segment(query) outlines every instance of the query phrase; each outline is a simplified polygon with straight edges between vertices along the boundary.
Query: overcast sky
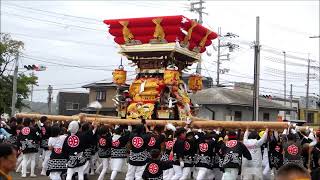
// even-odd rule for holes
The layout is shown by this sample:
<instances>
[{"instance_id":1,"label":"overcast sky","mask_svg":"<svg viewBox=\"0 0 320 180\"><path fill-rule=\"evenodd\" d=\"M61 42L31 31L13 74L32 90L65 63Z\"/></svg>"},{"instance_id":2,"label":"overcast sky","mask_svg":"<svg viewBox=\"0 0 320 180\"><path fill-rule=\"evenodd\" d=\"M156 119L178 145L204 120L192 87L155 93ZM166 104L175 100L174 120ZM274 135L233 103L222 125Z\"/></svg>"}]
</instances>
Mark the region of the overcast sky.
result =
<instances>
[{"instance_id":1,"label":"overcast sky","mask_svg":"<svg viewBox=\"0 0 320 180\"><path fill-rule=\"evenodd\" d=\"M112 37L107 32L107 26L101 22L105 19L155 16L178 15L183 15L190 18L197 18L198 15L189 11L190 1L52 1L1 1L1 32L11 33L13 38L25 42L25 49L20 60L20 71L24 71L22 66L28 64L40 64L49 67L46 71L35 73L40 78L34 92L34 101L46 101L48 96L46 89L50 83L54 89L54 101L59 91L87 91L80 86L93 82L101 80L111 81L111 70L118 66L121 58ZM240 36L235 39L224 39L221 43L232 42L238 44L239 48L231 53L229 62L224 61L220 67L230 69L229 73L221 75L221 82L226 84L234 81L253 82L253 50L250 46L255 39L255 24L256 16L260 16L261 66L261 94L269 94L283 97L283 57L280 52L284 51L288 54L287 77L287 94L289 94L290 84L293 83L293 93L295 97L304 96L305 92L308 53L310 53L311 65L318 66L319 62L319 39L312 39L308 37L319 35L319 1L206 1L205 5L208 15L204 15L204 26L217 32L219 26L222 30L222 34L231 32ZM203 55L204 60L202 73L216 80L216 67L217 53L212 47L208 47L208 52ZM318 94L319 88L318 69L311 69L310 92ZM133 77L133 72L129 72L129 79ZM228 49L223 49L223 54L228 53ZM127 66L125 68L132 71L135 69ZM213 43L217 45L217 39ZM125 65L129 62L125 60ZM76 67L86 67L86 69Z\"/></svg>"}]
</instances>

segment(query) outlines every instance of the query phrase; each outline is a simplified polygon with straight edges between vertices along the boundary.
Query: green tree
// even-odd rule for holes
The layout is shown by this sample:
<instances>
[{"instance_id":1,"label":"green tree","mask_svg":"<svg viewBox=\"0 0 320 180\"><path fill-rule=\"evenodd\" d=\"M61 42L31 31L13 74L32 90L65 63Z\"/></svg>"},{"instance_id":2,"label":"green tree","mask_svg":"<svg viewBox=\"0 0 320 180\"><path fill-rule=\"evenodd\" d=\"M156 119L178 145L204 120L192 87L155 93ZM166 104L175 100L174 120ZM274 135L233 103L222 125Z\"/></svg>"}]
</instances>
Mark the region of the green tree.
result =
<instances>
[{"instance_id":1,"label":"green tree","mask_svg":"<svg viewBox=\"0 0 320 180\"><path fill-rule=\"evenodd\" d=\"M0 91L0 113L9 113L10 115L11 109L12 88L13 84L13 69L8 69L13 67L15 58L18 54L20 54L24 47L24 43L21 41L13 40L9 34L0 33ZM30 85L37 85L37 77L35 76L27 75L19 71L17 79L17 100L16 107L19 111L23 107L27 107L27 105L23 103L23 100L28 98L30 91Z\"/></svg>"}]
</instances>

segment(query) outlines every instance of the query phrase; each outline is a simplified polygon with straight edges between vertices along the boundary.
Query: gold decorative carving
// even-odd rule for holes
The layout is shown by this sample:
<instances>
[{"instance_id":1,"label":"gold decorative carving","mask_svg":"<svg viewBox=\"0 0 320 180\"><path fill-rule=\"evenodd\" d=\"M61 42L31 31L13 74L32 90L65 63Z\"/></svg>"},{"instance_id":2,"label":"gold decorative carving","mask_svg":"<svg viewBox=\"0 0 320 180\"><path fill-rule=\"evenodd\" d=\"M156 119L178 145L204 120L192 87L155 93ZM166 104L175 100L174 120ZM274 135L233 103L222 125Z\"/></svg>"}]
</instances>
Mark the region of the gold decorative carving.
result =
<instances>
[{"instance_id":1,"label":"gold decorative carving","mask_svg":"<svg viewBox=\"0 0 320 180\"><path fill-rule=\"evenodd\" d=\"M184 37L183 44L187 45L188 41L192 38L191 37L193 30L197 25L198 24L194 21L192 21L192 25L188 30L188 34Z\"/></svg>"},{"instance_id":2,"label":"gold decorative carving","mask_svg":"<svg viewBox=\"0 0 320 180\"><path fill-rule=\"evenodd\" d=\"M122 31L125 42L127 43L134 39L134 35L133 35L128 27L127 27L129 23L128 21L119 21L119 22L123 27Z\"/></svg>"},{"instance_id":3,"label":"gold decorative carving","mask_svg":"<svg viewBox=\"0 0 320 180\"><path fill-rule=\"evenodd\" d=\"M162 18L156 18L151 21L156 24L155 30L153 36L155 39L159 40L163 40L165 38L165 34L163 29L161 25Z\"/></svg>"},{"instance_id":4,"label":"gold decorative carving","mask_svg":"<svg viewBox=\"0 0 320 180\"><path fill-rule=\"evenodd\" d=\"M207 30L206 34L202 39L199 44L199 47L202 48L204 47L208 37L211 32L210 30Z\"/></svg>"}]
</instances>

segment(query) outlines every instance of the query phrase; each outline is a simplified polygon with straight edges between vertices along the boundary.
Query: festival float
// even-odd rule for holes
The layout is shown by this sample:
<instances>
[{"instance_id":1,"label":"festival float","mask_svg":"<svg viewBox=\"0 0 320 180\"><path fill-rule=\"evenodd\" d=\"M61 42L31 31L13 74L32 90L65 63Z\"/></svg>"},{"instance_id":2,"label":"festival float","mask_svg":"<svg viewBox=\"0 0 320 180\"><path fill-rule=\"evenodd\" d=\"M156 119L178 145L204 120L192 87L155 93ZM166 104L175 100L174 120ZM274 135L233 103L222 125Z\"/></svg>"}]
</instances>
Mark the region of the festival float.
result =
<instances>
[{"instance_id":1,"label":"festival float","mask_svg":"<svg viewBox=\"0 0 320 180\"><path fill-rule=\"evenodd\" d=\"M177 16L167 16L136 18L104 20L109 29L109 33L114 37L114 42L119 45L119 53L130 61L136 68L136 77L130 85L129 92L120 93L119 90L115 100L119 117L104 117L98 116L92 117L84 115L70 116L58 116L46 115L50 120L63 121L75 119L84 119L87 121L98 121L102 123L122 125L133 125L141 123L141 119L145 119L148 125L165 125L170 122L183 127L187 121L192 120L192 127L205 128L221 127L228 128L252 128L259 129L268 127L274 129L282 129L287 128L290 124L283 122L260 122L244 121L240 122L216 121L208 121L194 117L196 107L190 99L188 93L195 93L202 89L202 79L201 75L195 73L190 75L188 83L188 88L181 78L183 70L200 61L201 55L218 35L195 21L181 15ZM126 85L126 71L121 59L121 65L113 71L113 82L119 86ZM42 115L32 114L17 114L17 117L27 117L39 119Z\"/></svg>"},{"instance_id":2,"label":"festival float","mask_svg":"<svg viewBox=\"0 0 320 180\"><path fill-rule=\"evenodd\" d=\"M109 32L114 38L115 43L119 45L120 49L119 53L124 56L136 66L137 76L130 86L129 91L129 97L121 97L121 99L127 99L127 102L123 102L117 103L119 115L123 118L132 119L148 119L185 120L191 117L195 106L191 101L188 95L188 91L194 93L202 89L202 77L198 74L193 74L190 76L188 88L181 78L182 71L189 66L200 61L201 53L205 52L207 46L211 45L213 39L217 38L217 34L192 20L180 15L181 16L168 16L140 18L120 19L106 20L103 22L109 26ZM122 65L121 68L116 69L113 74L113 82L120 85L125 83L125 71Z\"/></svg>"}]
</instances>

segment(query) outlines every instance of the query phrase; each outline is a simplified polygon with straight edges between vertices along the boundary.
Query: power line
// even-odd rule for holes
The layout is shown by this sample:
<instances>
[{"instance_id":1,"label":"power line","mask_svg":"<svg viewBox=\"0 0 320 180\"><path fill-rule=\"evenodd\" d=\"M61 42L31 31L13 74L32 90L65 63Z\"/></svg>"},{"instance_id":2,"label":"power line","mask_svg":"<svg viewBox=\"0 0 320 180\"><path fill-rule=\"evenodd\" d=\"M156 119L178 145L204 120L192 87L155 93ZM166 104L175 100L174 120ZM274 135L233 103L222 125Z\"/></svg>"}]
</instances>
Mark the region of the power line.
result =
<instances>
[{"instance_id":1,"label":"power line","mask_svg":"<svg viewBox=\"0 0 320 180\"><path fill-rule=\"evenodd\" d=\"M251 75L241 73L237 72L235 73L237 74L233 74L227 73L229 74L224 74L224 75L242 78L248 79L252 80L253 79ZM277 85L278 85L282 84L277 82L283 82L283 80L281 79L270 79L260 78L260 81ZM296 84L298 83L296 81L297 79L302 80L299 78L291 78L287 80L290 80L288 81L292 80L293 83ZM282 78L282 76L278 76L274 74L270 74L270 72L269 75L277 77ZM208 70L207 71L215 72L217 71ZM311 82L317 82L316 80L312 80ZM268 74L268 73L263 72L265 73L262 74ZM302 86L300 87L304 87L306 86ZM239 76L242 75L244 76ZM301 79L304 80L306 79ZM231 71L233 71L232 69ZM298 85L294 85L296 86Z\"/></svg>"},{"instance_id":2,"label":"power line","mask_svg":"<svg viewBox=\"0 0 320 180\"><path fill-rule=\"evenodd\" d=\"M277 73L274 73L264 72L262 73L268 76L271 76L279 78L283 78L283 76L282 75L278 75ZM307 80L307 77L303 78L304 77L299 77L295 76L297 77L288 77L286 78L293 81L296 80L303 80L301 81ZM313 80L309 80L312 81L318 81L315 79L311 79Z\"/></svg>"},{"instance_id":3,"label":"power line","mask_svg":"<svg viewBox=\"0 0 320 180\"><path fill-rule=\"evenodd\" d=\"M83 87L71 87L69 88L54 88L51 90L63 90L74 89L78 89ZM34 89L34 91L47 91L47 89Z\"/></svg>"},{"instance_id":4,"label":"power line","mask_svg":"<svg viewBox=\"0 0 320 180\"><path fill-rule=\"evenodd\" d=\"M268 79L260 78L261 81L272 81L270 82L276 81L274 82L281 81L282 83L283 80L278 79L280 80L274 79ZM243 75L248 77L252 77L251 76L251 75L240 73L236 71L235 72L238 74ZM231 70L233 71L235 70ZM252 79L253 78L251 78L251 79ZM278 83L277 82L277 84L278 84Z\"/></svg>"},{"instance_id":5,"label":"power line","mask_svg":"<svg viewBox=\"0 0 320 180\"><path fill-rule=\"evenodd\" d=\"M62 25L65 27L69 27L69 26L83 29L92 30L98 31L105 32L105 30L103 30L91 28L75 25L69 24L59 23L54 21L50 21L42 19L39 19L31 17L19 15L17 14L4 12L4 14L6 14L20 17L27 18L39 21L47 22L56 24L61 25ZM88 18L76 16L60 13L53 12L39 9L28 7L18 6L20 5L5 4L11 6L16 7L38 11L55 14L64 16L68 17L85 19L90 20L97 22L103 22L97 19L89 18ZM272 48L274 47L263 45L272 49L266 49L262 48L262 50L278 55L282 55L281 52L275 51L280 49L276 48ZM307 59L305 58L299 57L292 55L288 55L288 58L290 58L298 60L302 60L307 61ZM253 43L249 41L239 40L237 42L248 45L252 44ZM296 52L294 51L287 51L286 49L286 52ZM306 53L298 52L301 54L308 54ZM135 3L134 5L136 5Z\"/></svg>"},{"instance_id":6,"label":"power line","mask_svg":"<svg viewBox=\"0 0 320 180\"><path fill-rule=\"evenodd\" d=\"M272 88L265 87L261 87L259 88L270 90L279 91L277 92L281 92L284 90ZM294 91L292 92L299 93L304 93L306 92L300 91Z\"/></svg>"},{"instance_id":7,"label":"power line","mask_svg":"<svg viewBox=\"0 0 320 180\"><path fill-rule=\"evenodd\" d=\"M189 5L187 4L182 4L180 5L176 4L176 3L175 1L175 5L171 5L161 4L163 3L156 4L148 2L143 2L143 4L155 5L153 6L157 7L161 6L166 7L176 7L185 8L189 8Z\"/></svg>"},{"instance_id":8,"label":"power line","mask_svg":"<svg viewBox=\"0 0 320 180\"><path fill-rule=\"evenodd\" d=\"M100 81L109 80L111 79L101 79L103 80L91 81L86 81L74 83L70 83L60 84L51 84L53 83L49 84L44 84L38 85L38 87L52 85L56 87L57 86L62 86L77 85L87 83L95 83Z\"/></svg>"},{"instance_id":9,"label":"power line","mask_svg":"<svg viewBox=\"0 0 320 180\"><path fill-rule=\"evenodd\" d=\"M77 25L70 24L66 24L53 21L52 21L41 19L36 18L22 15L17 14L13 13L9 13L4 11L1 11L1 14L8 15L17 16L15 17L20 17L22 19L32 21L39 21L49 23L49 24L53 24L61 26L61 25L65 28L73 27L83 30L89 30L101 32L106 32L105 30L92 28L85 27Z\"/></svg>"},{"instance_id":10,"label":"power line","mask_svg":"<svg viewBox=\"0 0 320 180\"><path fill-rule=\"evenodd\" d=\"M277 63L283 64L283 59L275 58L277 57L267 56L264 56L262 57L264 61L265 60ZM288 65L302 67L307 67L307 65L305 64L298 63L287 61L286 64Z\"/></svg>"},{"instance_id":11,"label":"power line","mask_svg":"<svg viewBox=\"0 0 320 180\"><path fill-rule=\"evenodd\" d=\"M103 21L101 20L95 19L93 18L81 17L67 14L59 13L51 11L44 10L31 7L19 6L21 5L13 4L15 5L6 3L3 5L9 6L9 8L20 9L25 9L30 11L30 9L32 13L35 13L49 16L59 18L66 19L66 17L76 18L79 21L79 19L84 19L89 21L80 21L80 22L89 23L96 22L94 23L101 22ZM40 12L45 12L43 13L38 13ZM57 15L54 15L51 14L56 14ZM90 21L92 22L87 22ZM52 15L48 15L50 14ZM36 11L38 12L35 12ZM62 16L64 17L61 17Z\"/></svg>"},{"instance_id":12,"label":"power line","mask_svg":"<svg viewBox=\"0 0 320 180\"><path fill-rule=\"evenodd\" d=\"M266 19L266 20L263 21L268 24L269 24L269 25L279 29L281 29L285 31L294 33L306 36L307 37L314 35L297 29L292 27L285 26L282 24L283 25L277 24L276 25L274 21L270 21ZM246 11L245 13L242 11L237 11L237 13L245 16L248 15ZM218 7L214 4L208 4L208 7L216 7L214 8ZM263 8L265 8L264 6Z\"/></svg>"},{"instance_id":13,"label":"power line","mask_svg":"<svg viewBox=\"0 0 320 180\"><path fill-rule=\"evenodd\" d=\"M283 51L290 52L292 53L290 53L289 53L287 58L289 58L297 60L301 60L307 62L308 60L308 58L305 58L291 54L293 53L304 54L304 55L308 54L308 53L292 51L290 50L281 49L272 47L268 45L264 45L264 43L261 47L261 50L266 52L281 56L283 56ZM251 47L253 43L251 41L240 39L233 39L233 41L234 41L241 44L248 45ZM311 60L311 62L315 62L317 60Z\"/></svg>"},{"instance_id":14,"label":"power line","mask_svg":"<svg viewBox=\"0 0 320 180\"><path fill-rule=\"evenodd\" d=\"M61 56L54 56L55 58L50 58L38 56L31 55L23 53L23 55L30 57L36 58L39 59L43 59L51 61L49 62L55 61L59 63L61 62L64 63L71 63L69 62L65 62L68 61L75 61L75 60L75 59L65 57ZM90 67L109 67L113 66L117 67L120 65L118 64L109 64L107 65L81 65L79 66ZM78 60L76 61L80 61L82 60L77 58L76 60ZM60 61L62 60L67 60L65 61ZM22 68L24 68L23 65ZM55 59L57 58L58 58L59 59ZM128 65L130 64L125 64ZM73 62L72 64L74 64ZM57 66L59 66L58 64Z\"/></svg>"},{"instance_id":15,"label":"power line","mask_svg":"<svg viewBox=\"0 0 320 180\"><path fill-rule=\"evenodd\" d=\"M261 48L261 50L266 52L268 53L270 53L281 56L284 54L282 52L270 49L267 49ZM307 62L308 60L308 58L299 57L294 55L287 54L287 58L289 58L302 61ZM310 59L310 61L316 62L316 60L314 60Z\"/></svg>"},{"instance_id":16,"label":"power line","mask_svg":"<svg viewBox=\"0 0 320 180\"><path fill-rule=\"evenodd\" d=\"M210 73L206 67L204 63L202 64L210 77L213 77Z\"/></svg>"},{"instance_id":17,"label":"power line","mask_svg":"<svg viewBox=\"0 0 320 180\"><path fill-rule=\"evenodd\" d=\"M77 87L69 87L55 88L51 90L62 90L75 89L84 88L80 86L75 86ZM33 91L45 91L49 90L46 88L42 88L44 89L36 89ZM126 79L129 81L134 79L136 78L131 78L133 79ZM93 83L99 82L97 81L95 82L90 82ZM55 86L55 85L50 84L50 85ZM104 80L109 80L107 79L106 79ZM111 77L110 80L112 79Z\"/></svg>"},{"instance_id":18,"label":"power line","mask_svg":"<svg viewBox=\"0 0 320 180\"><path fill-rule=\"evenodd\" d=\"M297 63L292 61L293 60L304 60L306 63L308 60L303 58L292 55L288 55L287 58L287 62L286 64L288 65L302 67L308 67L308 65L306 64ZM283 63L283 59L278 58L276 57L266 56L264 55L263 59L273 62L278 63ZM282 55L282 52L273 51L269 51L277 55ZM315 66L310 66L310 68L317 69L319 69L319 66L317 65L313 65ZM298 52L301 54L308 54L306 53ZM245 41L240 41L240 43L243 43ZM240 49L246 49L241 47L240 47ZM237 40L235 39L231 39L235 41ZM249 42L244 43L247 44L249 44ZM293 51L288 51L291 52L295 52ZM313 62L317 62L315 61L313 60ZM272 48L275 49L277 48ZM269 45L268 47L270 47ZM248 48L247 50L249 50Z\"/></svg>"},{"instance_id":19,"label":"power line","mask_svg":"<svg viewBox=\"0 0 320 180\"><path fill-rule=\"evenodd\" d=\"M60 13L51 11L44 10L31 7L20 6L16 4L9 4L7 3L4 5L11 6L11 8L18 8L30 10L35 11L39 11L37 12L39 15L39 12L44 12L41 14L49 15L44 13L48 13L52 15L51 16L59 18L64 18L68 17L71 18L75 18L79 20L80 19L87 20L81 22L88 23L96 22L95 23L104 21L99 19L93 18L83 17L71 15L69 14ZM139 4L136 2L133 4L129 2L125 2L125 5L129 5L128 4L140 7L143 7L159 8L159 6L166 7L166 9L169 9L173 7L183 8L187 8L186 4L185 6L183 6L177 5L176 3L173 5L168 5L160 3L159 4L155 4L151 3L143 2L143 4ZM52 14L59 15L57 16L53 16ZM117 2L118 4L123 2ZM171 9L174 10L178 10L176 9ZM64 17L59 17L62 16ZM89 21L91 22L88 22Z\"/></svg>"},{"instance_id":20,"label":"power line","mask_svg":"<svg viewBox=\"0 0 320 180\"><path fill-rule=\"evenodd\" d=\"M291 27L287 27L279 24L274 24L274 22L269 22L267 21L265 22L274 27L278 27L276 28L280 29L290 32L303 35L308 36L313 35L296 29Z\"/></svg>"},{"instance_id":21,"label":"power line","mask_svg":"<svg viewBox=\"0 0 320 180\"><path fill-rule=\"evenodd\" d=\"M92 42L79 41L67 39L61 40L63 39L53 39L37 36L24 34L18 33L14 33L10 32L10 34L16 35L18 36L22 36L33 39L35 38L38 39L43 39L53 41L57 41L71 43L82 45L89 46L107 47L111 47L115 48L118 46L114 45L107 44L103 45L105 44L90 43Z\"/></svg>"},{"instance_id":22,"label":"power line","mask_svg":"<svg viewBox=\"0 0 320 180\"><path fill-rule=\"evenodd\" d=\"M151 5L153 4L148 4L144 2L141 4L140 4L136 2L133 3L129 2L125 2L126 6L128 4L133 5L139 7L146 7L155 8L159 8L159 6L167 7L165 8L168 9L176 11L178 10L173 8L174 6L162 4L157 4ZM181 6L180 7L176 6L175 7L189 9L187 7Z\"/></svg>"},{"instance_id":23,"label":"power line","mask_svg":"<svg viewBox=\"0 0 320 180\"><path fill-rule=\"evenodd\" d=\"M309 54L305 52L295 51L285 50L286 52L300 54L307 55ZM278 51L285 51L283 49L277 48L272 47L267 45L263 45L263 46L268 48L271 49Z\"/></svg>"},{"instance_id":24,"label":"power line","mask_svg":"<svg viewBox=\"0 0 320 180\"><path fill-rule=\"evenodd\" d=\"M252 80L253 78L252 77L250 78L245 76L241 76L232 74L226 74L224 75L228 75L236 77L241 77L246 78ZM271 90L281 91L283 90L271 88L265 87L261 87L259 88ZM209 70L205 67L204 67L206 71L210 72L214 72L216 71ZM300 93L305 93L300 91L295 91L293 92ZM228 82L233 83L237 81L229 81L228 79Z\"/></svg>"},{"instance_id":25,"label":"power line","mask_svg":"<svg viewBox=\"0 0 320 180\"><path fill-rule=\"evenodd\" d=\"M251 75L238 73L237 74L233 74L229 73L227 74L223 74L223 75L236 77L249 79L252 80L253 80L253 77ZM271 84L273 82L276 81L282 82L284 80L268 79L262 78L259 80L264 81L270 81ZM280 75L269 73L263 72L261 73L266 74L277 77L282 78L282 76ZM296 77L298 78L288 78L290 79L294 79L294 80L298 79L303 80L305 79L300 78ZM211 72L215 72L217 71L210 70L206 70ZM315 79L314 81L316 81Z\"/></svg>"},{"instance_id":26,"label":"power line","mask_svg":"<svg viewBox=\"0 0 320 180\"><path fill-rule=\"evenodd\" d=\"M44 84L38 85L38 87L42 87L43 86L48 87L46 86L51 85L55 87L65 86L76 85L88 83L101 83L103 81L112 81L112 77L104 79L93 81L84 81L75 83L71 83L57 84L51 84L53 83L48 84ZM126 75L128 76L126 77L131 77L136 75L136 73L131 73ZM129 80L133 80L132 77L131 79L127 79Z\"/></svg>"},{"instance_id":27,"label":"power line","mask_svg":"<svg viewBox=\"0 0 320 180\"><path fill-rule=\"evenodd\" d=\"M4 12L4 14L6 14L20 17L40 21L51 23L59 25L63 25L65 27L75 27L77 28L91 30L105 32L105 30L90 28L76 25L60 23L54 21L50 21L42 19L39 19L31 17L19 15L17 14ZM290 58L298 60L302 60L307 61L307 59L305 58L299 57L292 55L288 55L288 58ZM282 55L281 52L280 52L273 50L263 49L262 47L262 50L272 53L276 54L277 55ZM239 43L242 43L248 45L252 44L250 41L238 40ZM77 18L83 18L85 17L80 17L76 16L68 15L60 13L56 13L57 14L66 15L64 16L69 16ZM100 21L96 19L86 18L87 19L88 19L94 20L98 22ZM48 12L50 11L41 10L37 9L37 10L47 12ZM273 49L277 49L278 48L273 48L269 46L266 46ZM293 51L287 51L290 52L295 52ZM33 8L31 9L35 10L35 8ZM54 13L56 12L50 12L50 13Z\"/></svg>"},{"instance_id":28,"label":"power line","mask_svg":"<svg viewBox=\"0 0 320 180\"><path fill-rule=\"evenodd\" d=\"M300 88L305 89L306 87L306 85L297 85L293 84L294 87L296 88ZM318 88L313 87L316 89Z\"/></svg>"},{"instance_id":29,"label":"power line","mask_svg":"<svg viewBox=\"0 0 320 180\"><path fill-rule=\"evenodd\" d=\"M284 73L284 70L280 70L280 69L273 68L266 66L264 66L265 70L273 73L282 74ZM286 71L286 74L288 74L292 77L293 76L299 77L303 76L307 76L307 73L296 72Z\"/></svg>"},{"instance_id":30,"label":"power line","mask_svg":"<svg viewBox=\"0 0 320 180\"><path fill-rule=\"evenodd\" d=\"M55 62L47 61L40 59L28 56L22 55L21 57L28 59L34 60L37 61L46 63L53 64L65 67L77 68L86 69L94 70L109 71L113 71L113 69L104 69L98 68L88 67L81 65L72 65L60 63ZM133 71L127 71L130 72L135 72Z\"/></svg>"},{"instance_id":31,"label":"power line","mask_svg":"<svg viewBox=\"0 0 320 180\"><path fill-rule=\"evenodd\" d=\"M43 59L51 61L49 62L56 61L58 63L70 63L68 62L62 61L59 59L50 58L37 56L30 55L23 53L24 56L25 54L25 56L34 58L39 59ZM103 67L118 66L118 63L117 65L113 65L109 64L105 66L101 65L79 65L77 66L88 67ZM62 57L60 57L58 58L64 59L70 61L74 61L74 59ZM71 64L74 65L74 63Z\"/></svg>"},{"instance_id":32,"label":"power line","mask_svg":"<svg viewBox=\"0 0 320 180\"><path fill-rule=\"evenodd\" d=\"M279 93L271 91L266 91L269 90L270 90L270 88L260 87L262 89L266 89L264 90L260 90L260 92L262 92L272 94L276 94L281 96L285 95L283 93ZM231 81L223 79L225 82L232 83L239 83L236 81ZM251 90L253 89L246 88L242 88L245 89ZM293 96L298 98L300 96Z\"/></svg>"},{"instance_id":33,"label":"power line","mask_svg":"<svg viewBox=\"0 0 320 180\"><path fill-rule=\"evenodd\" d=\"M288 79L295 80L301 80L303 81L307 79L307 77L306 77L307 75L301 76L303 75L299 76L295 75L289 75L291 76L286 78ZM271 71L267 72L263 72L263 74L270 76L281 78L282 78L284 77L280 74L282 73L277 72L279 73L272 71L274 72L270 72ZM309 81L317 81L317 77L314 77L314 78ZM282 70L277 70L280 71Z\"/></svg>"}]
</instances>

